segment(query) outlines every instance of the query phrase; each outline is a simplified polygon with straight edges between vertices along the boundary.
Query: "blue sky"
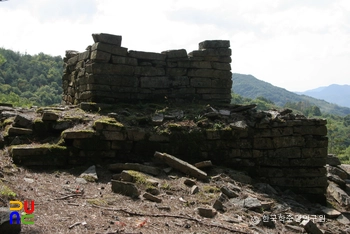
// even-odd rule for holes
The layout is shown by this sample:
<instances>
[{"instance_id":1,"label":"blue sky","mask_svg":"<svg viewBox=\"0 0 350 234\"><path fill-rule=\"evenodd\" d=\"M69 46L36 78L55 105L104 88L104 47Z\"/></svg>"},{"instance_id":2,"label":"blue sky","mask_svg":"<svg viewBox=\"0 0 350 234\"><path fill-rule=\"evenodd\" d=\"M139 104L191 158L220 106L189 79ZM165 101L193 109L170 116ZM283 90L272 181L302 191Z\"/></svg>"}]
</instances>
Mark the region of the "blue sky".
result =
<instances>
[{"instance_id":1,"label":"blue sky","mask_svg":"<svg viewBox=\"0 0 350 234\"><path fill-rule=\"evenodd\" d=\"M350 84L350 0L244 0L218 0L214 1L200 0L150 0L146 1L138 0L121 1L110 0L9 0L0 4L0 47L31 54L42 52L53 55L64 55L65 51L70 49L82 51L94 42L90 34L104 32L123 36L122 46L135 50L159 52L170 49L185 49L189 52L197 49L200 41L211 39L227 39L231 41L232 57L232 72L253 75L257 78L292 91L302 91L335 83L340 84Z\"/></svg>"}]
</instances>

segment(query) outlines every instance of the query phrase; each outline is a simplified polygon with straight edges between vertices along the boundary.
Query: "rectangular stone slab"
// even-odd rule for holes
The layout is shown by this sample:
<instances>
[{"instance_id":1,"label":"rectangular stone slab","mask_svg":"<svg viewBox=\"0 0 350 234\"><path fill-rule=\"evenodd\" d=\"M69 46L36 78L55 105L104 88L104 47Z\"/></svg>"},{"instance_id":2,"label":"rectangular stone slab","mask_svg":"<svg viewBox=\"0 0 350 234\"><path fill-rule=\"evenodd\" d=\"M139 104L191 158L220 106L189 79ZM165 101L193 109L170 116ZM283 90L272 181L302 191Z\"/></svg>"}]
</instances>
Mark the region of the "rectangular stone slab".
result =
<instances>
[{"instance_id":1,"label":"rectangular stone slab","mask_svg":"<svg viewBox=\"0 0 350 234\"><path fill-rule=\"evenodd\" d=\"M190 164L180 159L176 158L176 157L165 153L161 153L156 151L154 155L156 157L160 159L167 164L172 167L186 174L194 177L201 180L207 180L208 178L206 173L202 171Z\"/></svg>"}]
</instances>

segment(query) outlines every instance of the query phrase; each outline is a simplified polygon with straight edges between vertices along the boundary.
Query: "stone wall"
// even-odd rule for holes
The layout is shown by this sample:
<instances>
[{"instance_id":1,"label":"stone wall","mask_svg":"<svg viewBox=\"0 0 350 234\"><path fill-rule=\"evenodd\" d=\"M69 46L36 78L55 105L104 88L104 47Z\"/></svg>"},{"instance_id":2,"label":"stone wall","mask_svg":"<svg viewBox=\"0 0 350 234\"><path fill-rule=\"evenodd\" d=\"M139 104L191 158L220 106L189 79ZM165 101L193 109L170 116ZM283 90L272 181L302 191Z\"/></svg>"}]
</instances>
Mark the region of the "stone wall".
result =
<instances>
[{"instance_id":1,"label":"stone wall","mask_svg":"<svg viewBox=\"0 0 350 234\"><path fill-rule=\"evenodd\" d=\"M326 120L320 119L307 119L302 116L294 115L288 111L276 112L278 111L260 112L248 107L242 107L228 106L227 109L211 111L203 115L213 122L186 120L181 120L181 116L177 116L170 109L164 114L169 117L157 123L157 127L146 125L142 127L138 126L131 126L125 122L130 116L123 117L124 110L116 110L115 119L109 117L89 114L73 109L71 113L81 113L81 117L76 119L78 126L72 122L73 118L63 112L55 115L50 112L42 114L42 119L36 119L31 126L32 132L35 136L58 134L62 139L58 145L21 145L12 147L11 154L15 163L27 165L73 165L106 160L121 162L150 161L156 151L168 153L192 163L204 160L211 160L214 165L223 165L234 169L245 170L252 176L273 186L283 189L290 189L319 201L325 201L327 182L325 165L326 163L328 141L327 137ZM8 128L8 141L12 140L15 136L28 133L19 129L15 119L15 127ZM221 126L214 125L217 120L221 121Z\"/></svg>"},{"instance_id":2,"label":"stone wall","mask_svg":"<svg viewBox=\"0 0 350 234\"><path fill-rule=\"evenodd\" d=\"M65 64L63 79L63 104L76 104L82 102L116 103L122 101L160 101L181 99L193 101L208 100L229 103L231 96L232 76L230 63L231 55L230 42L224 40L204 41L199 44L199 49L188 54L184 49L165 51L161 53L146 52L130 50L121 46L122 37L108 34L93 34L94 44L87 47L87 51L80 53L73 51L66 51Z\"/></svg>"}]
</instances>

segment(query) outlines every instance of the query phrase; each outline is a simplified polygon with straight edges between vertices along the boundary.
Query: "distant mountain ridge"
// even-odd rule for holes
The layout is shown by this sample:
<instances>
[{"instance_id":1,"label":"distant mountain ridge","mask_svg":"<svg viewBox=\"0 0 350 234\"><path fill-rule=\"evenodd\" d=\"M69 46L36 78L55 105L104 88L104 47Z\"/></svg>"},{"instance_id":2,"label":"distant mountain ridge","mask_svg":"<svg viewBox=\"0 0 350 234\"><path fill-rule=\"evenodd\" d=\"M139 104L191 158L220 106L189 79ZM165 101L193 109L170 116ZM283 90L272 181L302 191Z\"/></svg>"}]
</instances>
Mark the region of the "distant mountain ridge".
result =
<instances>
[{"instance_id":1,"label":"distant mountain ridge","mask_svg":"<svg viewBox=\"0 0 350 234\"><path fill-rule=\"evenodd\" d=\"M296 92L297 94L301 94L313 97L318 99L322 99L328 102L337 104L338 105L350 108L350 85L343 85L334 84L327 86L305 91L306 92Z\"/></svg>"},{"instance_id":2,"label":"distant mountain ridge","mask_svg":"<svg viewBox=\"0 0 350 234\"><path fill-rule=\"evenodd\" d=\"M282 88L274 86L271 84L260 80L251 75L247 75L235 73L233 73L232 77L233 83L232 87L232 91L244 97L254 99L258 97L263 97L272 101L277 105L282 107L288 102L308 102L319 107L323 113L327 113L332 114L343 116L350 114L350 108L346 107L342 107L331 103L308 96L304 95L300 95Z\"/></svg>"}]
</instances>

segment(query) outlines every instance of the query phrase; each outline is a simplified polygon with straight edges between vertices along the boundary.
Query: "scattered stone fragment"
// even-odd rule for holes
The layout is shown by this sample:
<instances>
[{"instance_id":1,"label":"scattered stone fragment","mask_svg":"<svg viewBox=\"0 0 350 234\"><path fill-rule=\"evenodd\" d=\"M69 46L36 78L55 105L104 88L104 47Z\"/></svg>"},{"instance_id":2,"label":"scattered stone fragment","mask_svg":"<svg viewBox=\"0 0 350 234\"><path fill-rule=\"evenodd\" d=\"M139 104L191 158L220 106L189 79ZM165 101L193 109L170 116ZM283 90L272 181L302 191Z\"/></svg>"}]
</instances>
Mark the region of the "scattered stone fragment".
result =
<instances>
[{"instance_id":1,"label":"scattered stone fragment","mask_svg":"<svg viewBox=\"0 0 350 234\"><path fill-rule=\"evenodd\" d=\"M146 181L146 183L156 187L159 185L159 181L151 178L147 178Z\"/></svg>"},{"instance_id":2,"label":"scattered stone fragment","mask_svg":"<svg viewBox=\"0 0 350 234\"><path fill-rule=\"evenodd\" d=\"M45 121L57 121L59 119L59 115L53 112L49 112L47 111L43 113L42 120Z\"/></svg>"},{"instance_id":3,"label":"scattered stone fragment","mask_svg":"<svg viewBox=\"0 0 350 234\"><path fill-rule=\"evenodd\" d=\"M348 164L342 164L337 167L339 167L345 171L348 175L348 179L349 178L350 172L350 165Z\"/></svg>"},{"instance_id":4,"label":"scattered stone fragment","mask_svg":"<svg viewBox=\"0 0 350 234\"><path fill-rule=\"evenodd\" d=\"M339 159L336 155L332 154L328 154L326 162L328 164L331 166L336 166L341 165L341 163Z\"/></svg>"},{"instance_id":5,"label":"scattered stone fragment","mask_svg":"<svg viewBox=\"0 0 350 234\"><path fill-rule=\"evenodd\" d=\"M335 183L341 187L341 188L345 188L346 183L345 182L345 181L340 178L340 177L334 174L327 173L327 179Z\"/></svg>"},{"instance_id":6,"label":"scattered stone fragment","mask_svg":"<svg viewBox=\"0 0 350 234\"><path fill-rule=\"evenodd\" d=\"M152 117L152 124L157 126L162 124L164 120L164 116L163 114L159 114Z\"/></svg>"},{"instance_id":7,"label":"scattered stone fragment","mask_svg":"<svg viewBox=\"0 0 350 234\"><path fill-rule=\"evenodd\" d=\"M194 185L193 185L191 189L190 194L195 194L199 192L199 190L198 186Z\"/></svg>"},{"instance_id":8,"label":"scattered stone fragment","mask_svg":"<svg viewBox=\"0 0 350 234\"><path fill-rule=\"evenodd\" d=\"M184 173L194 177L201 180L206 180L208 179L207 174L199 169L188 163L171 155L165 153L155 152L154 156L161 159L162 160L170 166Z\"/></svg>"},{"instance_id":9,"label":"scattered stone fragment","mask_svg":"<svg viewBox=\"0 0 350 234\"><path fill-rule=\"evenodd\" d=\"M187 201L181 197L180 196L179 200L184 203L187 203Z\"/></svg>"},{"instance_id":10,"label":"scattered stone fragment","mask_svg":"<svg viewBox=\"0 0 350 234\"><path fill-rule=\"evenodd\" d=\"M245 207L249 209L253 209L260 208L261 206L261 202L256 198L250 197L246 197L248 198L244 199L244 207Z\"/></svg>"},{"instance_id":11,"label":"scattered stone fragment","mask_svg":"<svg viewBox=\"0 0 350 234\"><path fill-rule=\"evenodd\" d=\"M345 225L350 225L350 220L344 215L342 214L338 216L336 220L340 223L344 224Z\"/></svg>"},{"instance_id":12,"label":"scattered stone fragment","mask_svg":"<svg viewBox=\"0 0 350 234\"><path fill-rule=\"evenodd\" d=\"M184 181L184 184L191 187L195 185L196 185L196 181L191 179L186 178Z\"/></svg>"},{"instance_id":13,"label":"scattered stone fragment","mask_svg":"<svg viewBox=\"0 0 350 234\"><path fill-rule=\"evenodd\" d=\"M296 226L287 224L285 225L286 229L287 229L296 233L303 233L304 231L305 230L301 227Z\"/></svg>"},{"instance_id":14,"label":"scattered stone fragment","mask_svg":"<svg viewBox=\"0 0 350 234\"><path fill-rule=\"evenodd\" d=\"M159 168L141 164L137 163L117 163L109 165L109 170L114 171L131 170L143 172L148 174L156 176L160 173L160 169Z\"/></svg>"},{"instance_id":15,"label":"scattered stone fragment","mask_svg":"<svg viewBox=\"0 0 350 234\"><path fill-rule=\"evenodd\" d=\"M147 189L146 187L146 192L150 193L151 194L156 196L160 194L160 190L154 187L148 187Z\"/></svg>"},{"instance_id":16,"label":"scattered stone fragment","mask_svg":"<svg viewBox=\"0 0 350 234\"><path fill-rule=\"evenodd\" d=\"M198 207L197 210L199 215L207 218L212 218L217 214L216 210L215 210L211 208Z\"/></svg>"},{"instance_id":17,"label":"scattered stone fragment","mask_svg":"<svg viewBox=\"0 0 350 234\"><path fill-rule=\"evenodd\" d=\"M172 170L172 168L170 167L166 168L164 168L163 171L167 174L169 174Z\"/></svg>"},{"instance_id":18,"label":"scattered stone fragment","mask_svg":"<svg viewBox=\"0 0 350 234\"><path fill-rule=\"evenodd\" d=\"M14 127L31 128L32 124L32 120L29 118L23 115L17 115L14 120L14 125L13 125Z\"/></svg>"},{"instance_id":19,"label":"scattered stone fragment","mask_svg":"<svg viewBox=\"0 0 350 234\"><path fill-rule=\"evenodd\" d=\"M219 113L224 116L230 116L231 112L228 110L219 110Z\"/></svg>"},{"instance_id":20,"label":"scattered stone fragment","mask_svg":"<svg viewBox=\"0 0 350 234\"><path fill-rule=\"evenodd\" d=\"M224 215L222 216L222 220L226 222L233 223L242 223L243 221L242 217L240 215L235 214L228 216Z\"/></svg>"},{"instance_id":21,"label":"scattered stone fragment","mask_svg":"<svg viewBox=\"0 0 350 234\"><path fill-rule=\"evenodd\" d=\"M34 181L34 179L28 178L24 178L24 181L28 183L33 183Z\"/></svg>"},{"instance_id":22,"label":"scattered stone fragment","mask_svg":"<svg viewBox=\"0 0 350 234\"><path fill-rule=\"evenodd\" d=\"M326 217L329 218L333 219L336 218L341 215L341 213L335 209L322 206L321 205L321 210L323 214L325 214Z\"/></svg>"},{"instance_id":23,"label":"scattered stone fragment","mask_svg":"<svg viewBox=\"0 0 350 234\"><path fill-rule=\"evenodd\" d=\"M316 226L317 225L313 223L312 220L304 220L300 223L300 227L301 225L305 230L306 231L310 234L323 234L323 232Z\"/></svg>"},{"instance_id":24,"label":"scattered stone fragment","mask_svg":"<svg viewBox=\"0 0 350 234\"><path fill-rule=\"evenodd\" d=\"M16 223L16 219L12 219L14 224L10 224L10 213L13 211L10 211L8 207L0 207L0 233L9 234L19 234L21 231L21 224L18 224L14 225Z\"/></svg>"},{"instance_id":25,"label":"scattered stone fragment","mask_svg":"<svg viewBox=\"0 0 350 234\"><path fill-rule=\"evenodd\" d=\"M137 197L140 195L140 191L138 189L133 183L120 181L115 180L111 180L112 184L112 191L116 193L117 193L131 197Z\"/></svg>"},{"instance_id":26,"label":"scattered stone fragment","mask_svg":"<svg viewBox=\"0 0 350 234\"><path fill-rule=\"evenodd\" d=\"M253 186L262 192L270 195L277 195L278 193L273 187L268 184L264 183L258 183Z\"/></svg>"},{"instance_id":27,"label":"scattered stone fragment","mask_svg":"<svg viewBox=\"0 0 350 234\"><path fill-rule=\"evenodd\" d=\"M143 194L143 197L148 200L158 203L161 203L162 201L162 199L155 196L151 194L146 192L146 193Z\"/></svg>"},{"instance_id":28,"label":"scattered stone fragment","mask_svg":"<svg viewBox=\"0 0 350 234\"><path fill-rule=\"evenodd\" d=\"M200 168L204 168L211 167L213 166L211 161L209 160L207 161L205 161L199 162L193 165L196 167L200 169Z\"/></svg>"},{"instance_id":29,"label":"scattered stone fragment","mask_svg":"<svg viewBox=\"0 0 350 234\"><path fill-rule=\"evenodd\" d=\"M348 173L342 169L340 168L328 165L326 165L327 172L338 176L343 180L346 180L348 177Z\"/></svg>"},{"instance_id":30,"label":"scattered stone fragment","mask_svg":"<svg viewBox=\"0 0 350 234\"><path fill-rule=\"evenodd\" d=\"M169 211L172 209L168 206L160 206L156 205L156 207L160 210L164 210Z\"/></svg>"},{"instance_id":31,"label":"scattered stone fragment","mask_svg":"<svg viewBox=\"0 0 350 234\"><path fill-rule=\"evenodd\" d=\"M88 183L86 179L82 178L76 178L76 182L80 184L87 184Z\"/></svg>"},{"instance_id":32,"label":"scattered stone fragment","mask_svg":"<svg viewBox=\"0 0 350 234\"><path fill-rule=\"evenodd\" d=\"M232 190L225 186L222 186L220 189L223 194L224 194L229 198L234 198L239 196L239 194L238 194Z\"/></svg>"},{"instance_id":33,"label":"scattered stone fragment","mask_svg":"<svg viewBox=\"0 0 350 234\"><path fill-rule=\"evenodd\" d=\"M95 165L91 166L86 170L86 171L82 173L79 177L83 178L87 181L91 182L95 182L99 179L98 178Z\"/></svg>"}]
</instances>

